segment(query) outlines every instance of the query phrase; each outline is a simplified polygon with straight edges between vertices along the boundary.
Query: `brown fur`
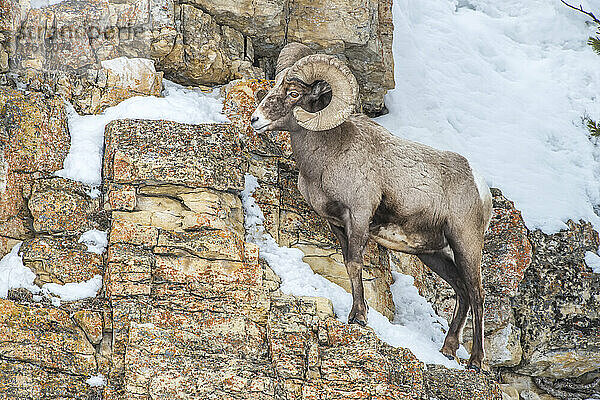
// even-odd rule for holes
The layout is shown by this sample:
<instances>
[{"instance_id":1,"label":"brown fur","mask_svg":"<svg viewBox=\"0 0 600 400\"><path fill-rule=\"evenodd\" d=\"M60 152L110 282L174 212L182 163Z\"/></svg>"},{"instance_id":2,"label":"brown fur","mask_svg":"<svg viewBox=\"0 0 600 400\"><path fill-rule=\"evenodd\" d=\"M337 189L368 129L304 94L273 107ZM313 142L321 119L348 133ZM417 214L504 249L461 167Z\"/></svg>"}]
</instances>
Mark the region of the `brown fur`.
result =
<instances>
[{"instance_id":1,"label":"brown fur","mask_svg":"<svg viewBox=\"0 0 600 400\"><path fill-rule=\"evenodd\" d=\"M286 130L291 132L292 148L299 170L298 186L303 196L319 215L326 219L340 242L352 288L353 306L349 316L349 323L367 324L367 310L362 283L362 258L365 245L369 237L389 248L416 255L429 267L449 283L457 293L457 308L441 352L450 357L456 357L460 334L470 307L473 311L475 331L473 349L469 364L479 369L483 359L483 293L480 267L484 235L491 213L491 204L484 195L480 195L468 162L464 157L452 152L442 151L394 136L381 126L364 115L354 114L339 126L327 131L310 131L299 126L294 119L292 109L299 106L311 112L323 105L322 97L328 94L327 86L298 82L287 82L285 70L278 78L275 86L262 101L252 119L253 126L259 131L274 130ZM289 95L294 91L300 94L296 100Z\"/></svg>"}]
</instances>

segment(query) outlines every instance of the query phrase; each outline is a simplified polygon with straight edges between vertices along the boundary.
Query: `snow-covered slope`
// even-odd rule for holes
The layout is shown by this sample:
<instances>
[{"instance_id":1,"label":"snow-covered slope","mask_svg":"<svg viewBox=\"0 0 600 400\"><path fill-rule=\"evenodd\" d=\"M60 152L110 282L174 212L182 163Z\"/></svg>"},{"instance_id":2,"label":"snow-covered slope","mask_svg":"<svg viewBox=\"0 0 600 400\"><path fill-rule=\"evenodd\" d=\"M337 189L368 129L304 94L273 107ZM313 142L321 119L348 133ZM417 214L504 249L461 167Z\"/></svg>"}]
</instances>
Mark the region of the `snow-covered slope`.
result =
<instances>
[{"instance_id":1,"label":"snow-covered slope","mask_svg":"<svg viewBox=\"0 0 600 400\"><path fill-rule=\"evenodd\" d=\"M600 149L590 141L580 118L587 113L592 119L600 119L600 59L585 42L595 29L586 26L586 17L566 7L558 0L394 0L394 52L396 88L387 94L386 103L391 113L377 120L396 134L440 148L456 151L466 156L485 177L489 185L500 188L521 209L528 228L551 233L563 228L566 220L584 218L600 228L600 220L593 210L593 205L600 204ZM586 9L600 12L600 0L580 2Z\"/></svg>"}]
</instances>

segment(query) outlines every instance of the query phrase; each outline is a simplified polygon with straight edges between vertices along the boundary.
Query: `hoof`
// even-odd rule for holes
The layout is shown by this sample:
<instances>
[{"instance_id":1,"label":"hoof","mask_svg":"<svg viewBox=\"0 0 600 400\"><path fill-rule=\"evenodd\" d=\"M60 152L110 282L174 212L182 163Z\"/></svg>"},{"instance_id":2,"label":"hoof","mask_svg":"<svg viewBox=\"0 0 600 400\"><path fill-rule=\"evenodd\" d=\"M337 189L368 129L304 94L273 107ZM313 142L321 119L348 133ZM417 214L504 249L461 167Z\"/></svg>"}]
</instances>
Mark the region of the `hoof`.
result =
<instances>
[{"instance_id":1,"label":"hoof","mask_svg":"<svg viewBox=\"0 0 600 400\"><path fill-rule=\"evenodd\" d=\"M350 318L348 322L350 324L356 324L361 326L362 327L366 327L367 323L366 321L360 320L354 317L352 318Z\"/></svg>"},{"instance_id":2,"label":"hoof","mask_svg":"<svg viewBox=\"0 0 600 400\"><path fill-rule=\"evenodd\" d=\"M458 363L458 360L456 356L446 354L442 353L442 355L444 355L447 359L453 361L457 361Z\"/></svg>"},{"instance_id":3,"label":"hoof","mask_svg":"<svg viewBox=\"0 0 600 400\"><path fill-rule=\"evenodd\" d=\"M469 370L472 370L477 373L481 373L482 371L481 367L472 363L470 363L465 367Z\"/></svg>"}]
</instances>

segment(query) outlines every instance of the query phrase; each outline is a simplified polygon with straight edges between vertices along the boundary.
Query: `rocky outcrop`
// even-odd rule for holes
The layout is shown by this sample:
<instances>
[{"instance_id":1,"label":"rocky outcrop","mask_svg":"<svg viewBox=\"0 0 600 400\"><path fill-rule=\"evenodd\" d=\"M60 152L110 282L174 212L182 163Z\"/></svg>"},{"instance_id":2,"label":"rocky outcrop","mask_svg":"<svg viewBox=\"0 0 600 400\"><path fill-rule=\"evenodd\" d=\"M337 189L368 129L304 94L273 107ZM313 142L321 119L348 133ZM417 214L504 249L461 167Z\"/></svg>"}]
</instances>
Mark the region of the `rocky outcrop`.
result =
<instances>
[{"instance_id":1,"label":"rocky outcrop","mask_svg":"<svg viewBox=\"0 0 600 400\"><path fill-rule=\"evenodd\" d=\"M178 394L187 398L217 399L226 398L265 399L430 398L429 387L439 391L444 379L444 372L426 374L424 366L407 350L393 348L381 342L370 330L344 324L335 318L329 300L288 296L279 291L276 277L266 264L259 262L257 247L245 242L240 199L230 192L241 190L243 174L249 169L248 155L240 150L240 131L233 125L185 125L167 122L137 121L115 121L107 127L104 171L109 198L125 200L112 202L112 220L105 285L112 307L113 347L112 370L104 398L169 399ZM462 383L448 399L465 398L467 388L476 388L482 399L499 399L499 389L485 375L457 371L453 379ZM203 163L191 164L188 152L196 154ZM122 190L127 192L122 195L111 194ZM150 159L156 169L147 167Z\"/></svg>"},{"instance_id":2,"label":"rocky outcrop","mask_svg":"<svg viewBox=\"0 0 600 400\"><path fill-rule=\"evenodd\" d=\"M587 399L599 392L597 308L600 296L598 276L585 265L584 254L598 247L598 236L587 223L569 223L569 229L554 235L528 231L514 205L494 189L494 215L485 242L483 270L486 293L486 345L488 361L504 382L499 387L488 375L422 364L407 350L385 345L370 330L343 324L336 319L328 299L292 297L279 292L280 279L259 257L255 246L244 241L243 214L238 194L248 171L262 183L254 196L265 214L267 231L282 245L300 248L312 269L348 289L349 285L337 244L326 225L310 210L295 187L297 177L287 134L257 136L247 125L255 104L255 91L269 87L269 81L237 81L225 87L225 111L234 123L196 126L159 121L116 121L107 126L103 197L94 197L90 187L53 175L63 162L70 142L62 102L39 82L46 95L0 88L0 192L0 237L4 254L20 239L23 264L36 273L36 285L81 282L103 273L105 289L95 298L59 304L21 289L9 291L7 299L0 300L0 331L4 334L0 352L0 393L7 398L170 399L179 395L191 398L253 398L344 399L348 398L499 399L501 388L504 398ZM365 254L367 292L370 304L391 318L394 307L389 289L392 267L415 276L415 284L440 314L449 318L454 306L452 291L413 257L401 256L371 244ZM106 71L105 101L80 102L81 107L105 107L137 93L155 94L161 78L145 61L138 61L142 75L123 74L114 65ZM105 255L90 253L78 238L92 227L110 232L109 250ZM101 375L107 380L107 387L90 386L88 378ZM88 88L99 86L97 74ZM81 100L94 91L82 90ZM468 348L470 327L464 333Z\"/></svg>"},{"instance_id":3,"label":"rocky outcrop","mask_svg":"<svg viewBox=\"0 0 600 400\"><path fill-rule=\"evenodd\" d=\"M546 235L538 231L531 232L529 236L534 248L532 262L520 283L518 293L513 300L517 322L523 331L523 360L515 371L521 374L547 378L554 380L581 376L594 371L599 372L600 364L600 275L591 273L584 261L585 251L596 251L599 244L598 233L593 230L590 224L584 222L576 223L569 221L569 229L553 235Z\"/></svg>"},{"instance_id":4,"label":"rocky outcrop","mask_svg":"<svg viewBox=\"0 0 600 400\"><path fill-rule=\"evenodd\" d=\"M70 146L70 138L67 127L63 102L59 97L47 98L39 93L25 93L5 87L0 87L0 163L0 257L8 253L17 241L30 237L33 232L31 213L26 205L35 181L40 178L50 175L61 168Z\"/></svg>"},{"instance_id":5,"label":"rocky outcrop","mask_svg":"<svg viewBox=\"0 0 600 400\"><path fill-rule=\"evenodd\" d=\"M379 113L383 108L383 94L394 86L393 69L393 58L391 50L393 27L391 11L392 2L388 0L370 0L366 1L340 0L324 2L279 0L259 2L223 0L218 1L206 0L194 0L192 3L214 17L218 23L233 27L252 39L258 62L272 74L274 60L285 43L298 42L306 44L315 50L337 55L344 59L356 76L361 88L361 97L365 113Z\"/></svg>"},{"instance_id":6,"label":"rocky outcrop","mask_svg":"<svg viewBox=\"0 0 600 400\"><path fill-rule=\"evenodd\" d=\"M504 198L498 190L492 190L494 206L492 221L486 236L483 260L483 278L486 295L485 310L485 340L488 363L501 371L502 381L518 392L522 398L564 399L587 398L600 390L598 350L599 336L598 314L600 294L600 276L592 273L585 263L585 252L595 252L599 246L598 235L587 222L568 222L569 229L549 236L539 231L528 231L513 204ZM415 258L394 254L395 266L405 273L415 276L415 283L422 295L429 299L438 313L450 320L454 306L453 291L446 283L429 271ZM465 332L466 346L470 344L471 329L469 320Z\"/></svg>"},{"instance_id":7,"label":"rocky outcrop","mask_svg":"<svg viewBox=\"0 0 600 400\"><path fill-rule=\"evenodd\" d=\"M146 58L155 61L158 69L164 72L168 78L183 84L206 85L224 84L235 78L250 78L273 77L275 61L281 48L287 43L298 40L318 51L337 55L349 64L360 84L364 111L375 115L385 110L383 98L387 90L393 88L392 23L390 0L337 0L326 5L309 1L283 0L260 2L222 0L212 1L137 0L133 1L69 0L41 9L30 9L28 0L4 2L9 17L0 30L0 73L10 70L19 74L22 80L35 81L42 87L57 87L63 94L71 91L76 99L84 84L97 83L98 91L104 87L105 73L101 71L101 62L119 57ZM102 110L95 104L77 109L88 114ZM91 102L99 94L84 90L92 95Z\"/></svg>"},{"instance_id":8,"label":"rocky outcrop","mask_svg":"<svg viewBox=\"0 0 600 400\"><path fill-rule=\"evenodd\" d=\"M46 307L33 303L25 304L24 300L16 301L0 299L0 334L3 338L0 344L0 392L3 399L53 399L57 398L68 399L95 399L100 398L101 389L89 386L85 381L103 369L102 365L105 360L102 355L94 346L100 344L91 342L89 338L102 331L102 314L86 308L73 314L67 310L53 307Z\"/></svg>"},{"instance_id":9,"label":"rocky outcrop","mask_svg":"<svg viewBox=\"0 0 600 400\"><path fill-rule=\"evenodd\" d=\"M100 212L100 201L90 196L89 187L54 176L54 172L62 168L64 159L69 149L70 138L67 127L64 103L60 97L48 97L36 92L26 93L4 87L0 87L0 207L0 258L21 241L22 262L36 274L35 284L39 286L49 283L60 284L80 282L104 273L104 260L101 255L89 253L85 245L77 242L82 232L107 224ZM0 299L0 331L3 339L0 350L0 397L10 399L35 398L93 399L99 397L101 390L85 383L91 377L106 372L109 368L106 355L110 353L109 336L103 335L106 309L102 298L65 303L59 307L46 296L34 296L23 289L8 291L8 299Z\"/></svg>"}]
</instances>

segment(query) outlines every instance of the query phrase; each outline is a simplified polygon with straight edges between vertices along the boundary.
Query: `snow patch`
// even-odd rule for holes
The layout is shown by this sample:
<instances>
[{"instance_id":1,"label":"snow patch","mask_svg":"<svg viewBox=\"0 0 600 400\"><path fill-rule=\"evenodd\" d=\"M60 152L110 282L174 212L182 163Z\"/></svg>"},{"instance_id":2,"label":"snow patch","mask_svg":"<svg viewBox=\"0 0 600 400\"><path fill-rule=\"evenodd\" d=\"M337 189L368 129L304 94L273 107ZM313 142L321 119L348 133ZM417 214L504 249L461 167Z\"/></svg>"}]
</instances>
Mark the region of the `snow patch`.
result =
<instances>
[{"instance_id":1,"label":"snow patch","mask_svg":"<svg viewBox=\"0 0 600 400\"><path fill-rule=\"evenodd\" d=\"M108 244L107 233L96 229L93 229L86 232L81 235L78 241L80 243L84 243L87 247L87 251L98 254L102 254L105 250Z\"/></svg>"},{"instance_id":2,"label":"snow patch","mask_svg":"<svg viewBox=\"0 0 600 400\"><path fill-rule=\"evenodd\" d=\"M9 289L24 288L35 294L40 293L40 288L35 285L34 282L36 276L30 268L24 266L21 257L18 253L22 244L22 242L14 246L11 251L0 260L0 298L7 298Z\"/></svg>"},{"instance_id":3,"label":"snow patch","mask_svg":"<svg viewBox=\"0 0 600 400\"><path fill-rule=\"evenodd\" d=\"M74 301L88 298L95 297L102 286L102 275L96 275L85 282L71 283L67 283L63 285L52 283L47 283L42 286L42 290L45 294L54 295L62 301Z\"/></svg>"},{"instance_id":4,"label":"snow patch","mask_svg":"<svg viewBox=\"0 0 600 400\"><path fill-rule=\"evenodd\" d=\"M467 157L491 186L500 188L521 212L528 227L550 233L567 228L564 221L584 219L600 228L600 217L594 213L593 206L600 204L600 148L590 141L581 117L587 115L594 120L600 120L600 103L596 100L600 89L600 58L585 41L595 33L595 26L585 24L586 17L556 1L522 0L475 0L465 7L452 0L395 0L393 4L394 33L395 89L388 92L386 103L390 113L376 120L395 134L442 149L455 151Z\"/></svg>"},{"instance_id":5,"label":"snow patch","mask_svg":"<svg viewBox=\"0 0 600 400\"><path fill-rule=\"evenodd\" d=\"M228 121L222 113L222 102L218 97L218 92L205 93L198 89L188 89L167 80L163 80L164 86L163 97L143 96L133 97L105 110L103 114L79 116L71 104L66 104L69 131L71 136L71 146L62 169L55 173L59 176L78 181L91 186L98 186L101 182L101 170L105 127L109 122L119 119L128 119L166 120L182 123L194 124L209 123L223 123Z\"/></svg>"},{"instance_id":6,"label":"snow patch","mask_svg":"<svg viewBox=\"0 0 600 400\"><path fill-rule=\"evenodd\" d=\"M44 284L41 288L34 284L36 275L30 268L23 266L22 257L18 254L22 243L21 242L14 246L12 250L0 260L0 298L7 298L9 289L25 288L35 295L33 301L41 301L43 295L50 299L51 303L56 306L60 306L61 301L73 301L91 297L95 297L102 286L102 276L96 275L87 281L78 283L68 283L64 285L52 283Z\"/></svg>"},{"instance_id":7,"label":"snow patch","mask_svg":"<svg viewBox=\"0 0 600 400\"><path fill-rule=\"evenodd\" d=\"M101 374L97 374L99 375L92 376L85 381L89 386L94 387L102 387L106 385L106 381L104 376Z\"/></svg>"},{"instance_id":8,"label":"snow patch","mask_svg":"<svg viewBox=\"0 0 600 400\"><path fill-rule=\"evenodd\" d=\"M241 194L245 215L246 240L259 246L259 256L265 260L282 281L280 289L285 293L298 296L315 296L328 298L332 301L334 312L341 321L346 322L352 305L352 296L339 286L314 273L308 264L303 261L304 254L299 249L280 247L272 237L263 229L264 215L252 196L253 192L260 186L254 176L247 174L245 178L245 188ZM444 329L447 329L447 324L442 318L438 317L412 284L412 277L394 273L395 283L391 288L396 306L396 314L394 323L372 308L368 312L369 325L380 339L393 346L409 348L421 362L440 364L452 368L463 368L455 361L449 360L439 352L444 340ZM469 357L464 351L461 356Z\"/></svg>"},{"instance_id":9,"label":"snow patch","mask_svg":"<svg viewBox=\"0 0 600 400\"><path fill-rule=\"evenodd\" d=\"M587 266L591 268L594 273L599 274L600 274L600 256L597 254L593 252L589 251L587 251L585 255L585 262Z\"/></svg>"},{"instance_id":10,"label":"snow patch","mask_svg":"<svg viewBox=\"0 0 600 400\"><path fill-rule=\"evenodd\" d=\"M32 9L37 9L42 8L61 3L62 2L66 0L30 0L30 5Z\"/></svg>"}]
</instances>

